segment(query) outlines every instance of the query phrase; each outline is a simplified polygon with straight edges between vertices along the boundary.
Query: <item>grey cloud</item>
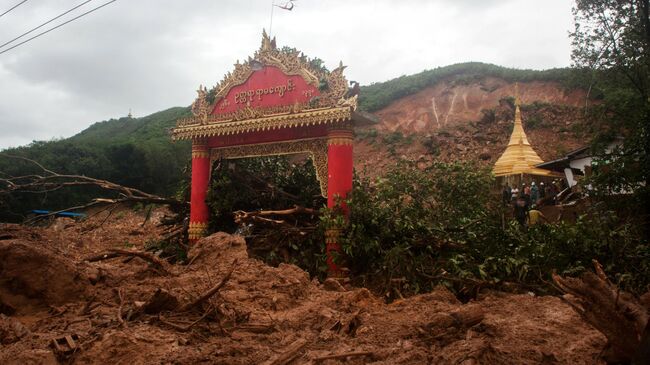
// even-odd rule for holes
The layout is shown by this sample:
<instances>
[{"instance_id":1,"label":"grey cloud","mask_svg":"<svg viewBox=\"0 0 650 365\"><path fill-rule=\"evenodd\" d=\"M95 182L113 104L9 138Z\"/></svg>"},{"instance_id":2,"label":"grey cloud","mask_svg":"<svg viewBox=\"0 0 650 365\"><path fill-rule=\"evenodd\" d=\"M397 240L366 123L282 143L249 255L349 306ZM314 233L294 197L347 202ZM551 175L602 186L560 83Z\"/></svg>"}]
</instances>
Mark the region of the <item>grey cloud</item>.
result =
<instances>
[{"instance_id":1,"label":"grey cloud","mask_svg":"<svg viewBox=\"0 0 650 365\"><path fill-rule=\"evenodd\" d=\"M71 135L100 120L122 116L131 108L139 117L168 107L191 104L197 84L215 85L236 61L250 55L259 47L261 28L269 28L270 0L225 1L119 0L109 6L16 49L0 55L0 148L41 139ZM273 34L277 36L279 45L293 46L333 67L341 60L348 66L347 77L366 84L449 64L471 60L489 62L522 68L549 68L569 65L569 41L566 35L571 24L570 5L566 1L500 0L474 1L470 0L400 1L299 0L293 12L274 9ZM0 43L73 6L72 2L60 0L44 2L30 2L4 17L0 25ZM85 9L102 3L90 2Z\"/></svg>"}]
</instances>

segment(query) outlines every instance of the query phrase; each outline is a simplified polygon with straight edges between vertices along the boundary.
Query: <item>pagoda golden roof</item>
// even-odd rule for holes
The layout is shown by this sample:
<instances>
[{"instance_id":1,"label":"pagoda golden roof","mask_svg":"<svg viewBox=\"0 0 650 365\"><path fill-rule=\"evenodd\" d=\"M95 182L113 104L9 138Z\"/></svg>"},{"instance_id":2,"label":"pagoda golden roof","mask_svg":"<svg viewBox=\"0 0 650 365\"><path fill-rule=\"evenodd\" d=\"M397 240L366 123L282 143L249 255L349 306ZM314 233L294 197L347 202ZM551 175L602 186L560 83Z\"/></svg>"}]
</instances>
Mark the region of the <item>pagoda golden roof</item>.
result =
<instances>
[{"instance_id":1,"label":"pagoda golden roof","mask_svg":"<svg viewBox=\"0 0 650 365\"><path fill-rule=\"evenodd\" d=\"M535 166L544 162L534 150L528 140L523 127L519 105L518 98L516 96L515 107L515 116L514 127L508 144L506 149L496 162L493 168L494 176L505 176L525 174L544 176L555 176L556 174L551 171L535 167Z\"/></svg>"}]
</instances>

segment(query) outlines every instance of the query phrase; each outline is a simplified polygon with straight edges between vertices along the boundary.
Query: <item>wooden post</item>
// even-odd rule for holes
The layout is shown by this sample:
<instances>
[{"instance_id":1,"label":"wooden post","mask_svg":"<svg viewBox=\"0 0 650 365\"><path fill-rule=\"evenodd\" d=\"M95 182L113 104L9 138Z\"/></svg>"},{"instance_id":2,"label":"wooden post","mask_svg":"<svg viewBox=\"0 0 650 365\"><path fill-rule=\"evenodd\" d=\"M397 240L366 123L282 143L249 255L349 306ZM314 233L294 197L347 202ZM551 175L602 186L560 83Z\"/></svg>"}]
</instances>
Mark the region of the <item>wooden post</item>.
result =
<instances>
[{"instance_id":1,"label":"wooden post","mask_svg":"<svg viewBox=\"0 0 650 365\"><path fill-rule=\"evenodd\" d=\"M206 234L209 216L209 210L206 201L205 201L210 178L210 162L209 149L204 140L193 140L192 149L192 168L191 191L190 224L189 222L189 242L193 243Z\"/></svg>"}]
</instances>

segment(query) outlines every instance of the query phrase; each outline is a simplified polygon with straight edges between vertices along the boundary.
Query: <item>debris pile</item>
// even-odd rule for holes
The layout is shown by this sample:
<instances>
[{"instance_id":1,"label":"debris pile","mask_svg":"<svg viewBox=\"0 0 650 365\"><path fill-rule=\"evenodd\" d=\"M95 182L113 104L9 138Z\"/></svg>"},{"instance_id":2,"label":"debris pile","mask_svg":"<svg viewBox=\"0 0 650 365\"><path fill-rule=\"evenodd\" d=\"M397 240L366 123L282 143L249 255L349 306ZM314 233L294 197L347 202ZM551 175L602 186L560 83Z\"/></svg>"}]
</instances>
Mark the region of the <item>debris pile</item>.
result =
<instances>
[{"instance_id":1,"label":"debris pile","mask_svg":"<svg viewBox=\"0 0 650 365\"><path fill-rule=\"evenodd\" d=\"M144 364L157 363L273 364L499 364L596 364L606 341L605 337L585 323L568 304L556 297L538 297L528 294L483 293L477 300L464 304L444 288L387 304L367 290L331 280L321 283L296 266L283 264L273 268L248 256L244 238L219 232L203 239L190 250L186 265L172 265L144 251L145 243L160 234L154 217L142 227L142 217L130 211L107 218L98 215L85 221L53 225L48 228L1 225L0 231L0 364L42 363L46 364L69 363L97 364L114 363Z\"/></svg>"}]
</instances>

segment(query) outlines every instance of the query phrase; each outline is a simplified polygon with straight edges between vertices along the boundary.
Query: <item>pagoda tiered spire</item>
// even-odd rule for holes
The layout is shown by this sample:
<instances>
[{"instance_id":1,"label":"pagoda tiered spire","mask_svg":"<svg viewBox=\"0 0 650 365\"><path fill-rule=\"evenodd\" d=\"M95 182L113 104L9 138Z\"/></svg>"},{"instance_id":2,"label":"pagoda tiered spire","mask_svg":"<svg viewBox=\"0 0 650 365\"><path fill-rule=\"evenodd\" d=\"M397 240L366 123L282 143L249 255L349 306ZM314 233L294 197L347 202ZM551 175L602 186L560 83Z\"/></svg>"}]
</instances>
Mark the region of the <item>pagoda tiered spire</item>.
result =
<instances>
[{"instance_id":1,"label":"pagoda tiered spire","mask_svg":"<svg viewBox=\"0 0 650 365\"><path fill-rule=\"evenodd\" d=\"M535 167L535 166L544 162L534 150L529 142L524 130L521 115L519 104L519 100L518 83L515 86L515 117L513 130L508 144L504 152L496 162L493 169L495 176L504 176L524 174L539 175L547 176L552 175L551 171L546 170Z\"/></svg>"}]
</instances>

